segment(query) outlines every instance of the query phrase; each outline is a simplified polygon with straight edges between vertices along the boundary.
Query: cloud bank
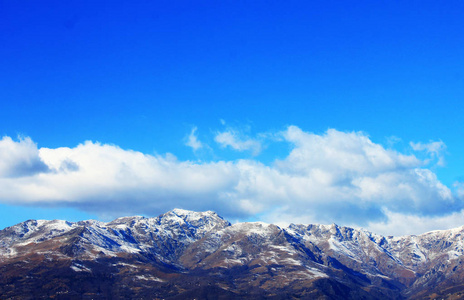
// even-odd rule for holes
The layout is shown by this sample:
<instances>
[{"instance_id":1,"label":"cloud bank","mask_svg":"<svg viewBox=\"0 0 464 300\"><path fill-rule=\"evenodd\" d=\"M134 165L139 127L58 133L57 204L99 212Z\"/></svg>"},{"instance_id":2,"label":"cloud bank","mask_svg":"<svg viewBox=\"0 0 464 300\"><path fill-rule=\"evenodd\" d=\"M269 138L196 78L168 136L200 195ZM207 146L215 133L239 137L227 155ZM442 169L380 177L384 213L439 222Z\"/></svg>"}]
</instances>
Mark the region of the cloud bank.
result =
<instances>
[{"instance_id":1,"label":"cloud bank","mask_svg":"<svg viewBox=\"0 0 464 300\"><path fill-rule=\"evenodd\" d=\"M306 132L295 126L291 126L278 134L282 141L290 145L291 149L285 158L266 165L255 159L210 162L180 161L172 154L160 155L150 155L135 151L122 149L117 146L88 141L73 148L39 148L29 137L14 141L7 136L0 140L0 201L4 203L31 205L53 205L74 207L97 214L116 216L132 214L156 215L176 207L195 210L214 210L225 217L234 220L258 219L279 224L292 223L333 223L367 228L381 234L407 234L462 225L462 188L455 193L439 181L434 173L427 167L428 159L422 160L411 154L403 154L372 142L368 136L361 132L343 132L332 129L320 135ZM239 151L255 147L241 144L233 134L218 134L215 141L221 145L227 145ZM435 159L445 144L414 144L415 149L428 151ZM195 127L191 133L188 142L192 148L198 147Z\"/></svg>"}]
</instances>

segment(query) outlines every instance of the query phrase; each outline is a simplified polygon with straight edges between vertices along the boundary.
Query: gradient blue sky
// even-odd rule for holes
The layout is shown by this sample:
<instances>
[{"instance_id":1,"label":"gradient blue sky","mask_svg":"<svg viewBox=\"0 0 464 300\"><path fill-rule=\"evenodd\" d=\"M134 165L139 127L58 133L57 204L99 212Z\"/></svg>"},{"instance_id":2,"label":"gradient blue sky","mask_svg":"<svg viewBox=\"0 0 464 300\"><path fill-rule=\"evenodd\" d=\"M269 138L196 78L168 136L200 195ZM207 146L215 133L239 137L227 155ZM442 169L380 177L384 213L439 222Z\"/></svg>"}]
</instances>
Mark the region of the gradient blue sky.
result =
<instances>
[{"instance_id":1,"label":"gradient blue sky","mask_svg":"<svg viewBox=\"0 0 464 300\"><path fill-rule=\"evenodd\" d=\"M401 154L414 156L423 163L414 167L425 168L437 176L438 181L450 189L456 202L461 201L460 182L464 182L464 129L462 125L464 106L464 1L124 1L22 1L0 0L0 136L11 137L17 144L29 137L38 148L76 147L86 141L132 150L156 157L171 153L181 162L192 162L199 165L219 162L236 163L241 159L271 167L279 160L285 160L296 146L289 134L290 125L307 134L329 137L328 128L346 134L355 132L357 137L368 137L372 143ZM31 218L55 218L75 220L89 218L105 218L105 214L87 203L75 205L76 198L50 203L0 195L0 228ZM212 207L222 214L240 220L254 219L279 220L271 217L276 201L263 210L247 213L224 207ZM408 217L441 217L461 211L461 205L454 203L458 208L436 216L425 213L420 205L406 213L396 206L387 208ZM135 213L150 216L159 213L167 206L143 209L146 202L140 202ZM426 144L441 141L439 152L428 151L409 142ZM195 150L186 145L190 133L203 145ZM12 196L17 182L9 178L2 186ZM221 132L242 142L241 147L220 139ZM328 215L326 219L306 219L310 221L345 222L343 218ZM365 226L367 221L358 223L347 219L346 224ZM122 209L109 215L118 217L128 210ZM247 201L254 203L253 195L247 195ZM172 206L182 206L182 202L172 201ZM11 158L3 152L5 162Z\"/></svg>"}]
</instances>

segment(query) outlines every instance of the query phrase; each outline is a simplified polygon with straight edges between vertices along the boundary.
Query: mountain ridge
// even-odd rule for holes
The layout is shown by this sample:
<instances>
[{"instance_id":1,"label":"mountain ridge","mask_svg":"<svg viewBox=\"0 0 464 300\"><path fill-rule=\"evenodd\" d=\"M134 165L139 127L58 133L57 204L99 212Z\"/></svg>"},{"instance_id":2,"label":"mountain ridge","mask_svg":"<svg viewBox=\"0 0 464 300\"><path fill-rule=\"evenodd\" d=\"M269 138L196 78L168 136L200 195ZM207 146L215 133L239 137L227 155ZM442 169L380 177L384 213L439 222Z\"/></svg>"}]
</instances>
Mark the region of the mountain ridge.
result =
<instances>
[{"instance_id":1,"label":"mountain ridge","mask_svg":"<svg viewBox=\"0 0 464 300\"><path fill-rule=\"evenodd\" d=\"M155 298L208 295L229 298L248 298L260 297L281 299L296 298L363 298L367 299L388 298L426 298L438 295L452 299L464 294L463 278L464 227L397 237L379 235L365 230L335 225L304 224L291 224L285 228L261 222L248 222L232 224L212 211L198 212L175 209L157 217L149 218L138 216L119 218L107 223L93 220L70 222L62 220L29 220L0 230L0 265L1 279L0 296L6 298L27 298L27 294L16 295L18 288L37 287L41 281L59 282L62 289L55 292L56 287L38 289L44 295L79 297L89 292L93 298L116 298L126 295L130 297ZM88 283L86 290L71 284L76 277ZM66 275L59 278L54 277L61 272Z\"/></svg>"}]
</instances>

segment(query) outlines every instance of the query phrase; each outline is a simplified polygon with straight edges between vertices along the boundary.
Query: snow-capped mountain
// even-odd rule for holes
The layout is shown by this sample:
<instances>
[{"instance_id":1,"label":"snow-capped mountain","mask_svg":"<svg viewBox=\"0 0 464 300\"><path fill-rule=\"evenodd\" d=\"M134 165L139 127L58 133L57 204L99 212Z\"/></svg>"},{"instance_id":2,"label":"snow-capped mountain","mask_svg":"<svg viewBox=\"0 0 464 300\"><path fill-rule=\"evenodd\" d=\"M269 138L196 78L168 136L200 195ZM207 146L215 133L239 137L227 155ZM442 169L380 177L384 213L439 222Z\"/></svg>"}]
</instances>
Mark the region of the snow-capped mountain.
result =
<instances>
[{"instance_id":1,"label":"snow-capped mountain","mask_svg":"<svg viewBox=\"0 0 464 300\"><path fill-rule=\"evenodd\" d=\"M424 298L437 297L453 299L464 295L464 255L464 227L426 233L418 236L386 237L362 230L332 225L291 225L286 228L260 222L231 224L213 212L197 212L175 209L154 219L137 216L120 218L108 223L90 220L73 223L59 220L30 220L0 231L0 299L7 298L95 298L179 298L270 298L274 299L305 298L375 299L386 298Z\"/></svg>"}]
</instances>

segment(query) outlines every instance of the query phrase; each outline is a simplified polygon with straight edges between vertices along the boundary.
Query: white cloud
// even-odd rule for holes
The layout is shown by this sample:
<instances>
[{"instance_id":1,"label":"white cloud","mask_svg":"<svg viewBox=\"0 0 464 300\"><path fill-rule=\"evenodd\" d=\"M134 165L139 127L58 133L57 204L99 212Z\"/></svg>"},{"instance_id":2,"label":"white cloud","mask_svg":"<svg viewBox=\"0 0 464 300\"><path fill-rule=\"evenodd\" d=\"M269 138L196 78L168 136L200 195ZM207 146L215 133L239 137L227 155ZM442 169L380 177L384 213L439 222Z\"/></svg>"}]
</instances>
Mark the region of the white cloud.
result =
<instances>
[{"instance_id":1,"label":"white cloud","mask_svg":"<svg viewBox=\"0 0 464 300\"><path fill-rule=\"evenodd\" d=\"M228 146L235 150L240 151L244 151L248 150L252 151L253 155L258 155L261 151L261 144L259 141L246 137L242 138L238 132L234 130L228 130L226 131L217 133L215 137L215 141L223 147L227 147Z\"/></svg>"},{"instance_id":2,"label":"white cloud","mask_svg":"<svg viewBox=\"0 0 464 300\"><path fill-rule=\"evenodd\" d=\"M186 145L190 147L195 151L196 151L204 146L203 145L198 139L197 134L196 136L197 128L198 127L193 127L190 133L186 139Z\"/></svg>"},{"instance_id":3,"label":"white cloud","mask_svg":"<svg viewBox=\"0 0 464 300\"><path fill-rule=\"evenodd\" d=\"M398 236L412 234L420 234L431 231L449 229L462 226L464 218L464 210L458 211L442 216L437 217L427 216L420 216L412 214L393 213L393 212L386 210L385 211L387 218L386 222L369 223L368 227L370 231L380 234Z\"/></svg>"},{"instance_id":4,"label":"white cloud","mask_svg":"<svg viewBox=\"0 0 464 300\"><path fill-rule=\"evenodd\" d=\"M386 208L395 212L401 212L421 216L440 216L451 213L461 208L461 202L454 197L449 188L440 183L433 172L422 167L424 163L412 155L405 155L392 150L388 150L370 140L365 134L358 132L345 133L333 129L322 135L307 133L295 126L291 126L282 134L287 141L294 143L294 148L284 160L276 161L274 167L253 176L253 182L248 181L247 192L256 195L255 200L263 195L274 208L266 221L278 220L291 222L296 219L312 222L330 223L335 222L360 226L366 226L368 221L377 222L383 221L388 217L384 212ZM254 173L259 168L253 168Z\"/></svg>"},{"instance_id":5,"label":"white cloud","mask_svg":"<svg viewBox=\"0 0 464 300\"><path fill-rule=\"evenodd\" d=\"M8 177L31 176L40 172L45 172L49 169L40 158L36 144L34 144L30 138L20 138L18 142L13 141L10 137L5 136L0 141L0 177Z\"/></svg>"},{"instance_id":6,"label":"white cloud","mask_svg":"<svg viewBox=\"0 0 464 300\"><path fill-rule=\"evenodd\" d=\"M453 186L456 190L456 193L459 198L463 200L464 200L464 183L462 182L455 182L453 185Z\"/></svg>"},{"instance_id":7,"label":"white cloud","mask_svg":"<svg viewBox=\"0 0 464 300\"><path fill-rule=\"evenodd\" d=\"M294 147L286 158L267 165L251 159L232 161L206 162L179 161L171 154L160 156L147 155L136 151L122 149L117 146L86 142L73 148L39 148L28 138L16 142L5 136L0 142L0 201L19 204L50 203L77 207L94 213L119 215L136 214L159 214L175 207L196 210L214 210L225 217L233 219L257 216L266 221L277 223L337 223L343 225L362 226L388 233L388 227L397 233L426 229L420 224L420 220L435 220L429 224L463 225L457 216L463 208L461 200L446 186L441 183L433 172L425 167L424 162L413 155L407 155L391 150L373 142L363 132L343 132L332 129L321 135L305 132L294 125L279 134L283 140ZM240 149L252 149L235 136L228 131L215 136L225 144ZM16 167L25 165L29 168L17 168L26 171L16 172ZM419 220L405 224L404 220ZM193 129L190 136L196 136Z\"/></svg>"}]
</instances>

